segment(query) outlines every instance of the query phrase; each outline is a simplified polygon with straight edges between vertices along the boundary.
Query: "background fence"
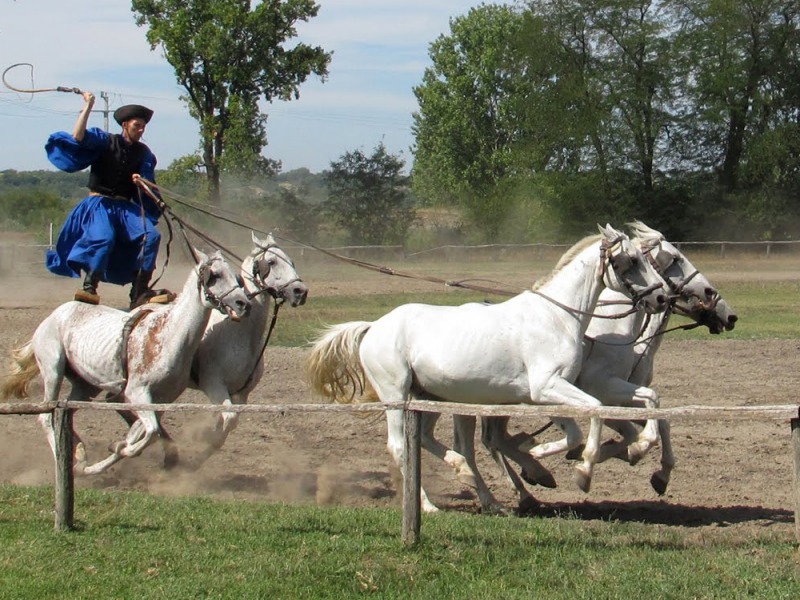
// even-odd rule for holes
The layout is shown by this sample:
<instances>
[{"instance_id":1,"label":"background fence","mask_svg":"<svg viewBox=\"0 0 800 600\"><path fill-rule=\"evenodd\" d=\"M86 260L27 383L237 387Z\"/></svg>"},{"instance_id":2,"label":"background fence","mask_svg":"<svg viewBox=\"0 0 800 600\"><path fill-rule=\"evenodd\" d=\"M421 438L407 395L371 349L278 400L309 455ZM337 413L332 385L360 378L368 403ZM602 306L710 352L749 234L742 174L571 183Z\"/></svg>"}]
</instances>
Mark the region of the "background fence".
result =
<instances>
[{"instance_id":1,"label":"background fence","mask_svg":"<svg viewBox=\"0 0 800 600\"><path fill-rule=\"evenodd\" d=\"M499 261L556 261L572 244L561 244L532 243L524 244L445 245L422 250L410 251L401 246L338 246L324 248L334 253L366 261L394 264L428 262ZM800 256L800 240L785 241L740 242L732 241L689 241L673 242L678 248L687 253L718 258L745 257ZM7 273L23 265L42 265L48 244L29 244L13 239L0 242L0 274ZM326 256L311 247L281 241L281 247L295 259L306 264L319 260L329 260ZM248 238L243 244L238 240L226 240L219 241L241 257L245 255L252 249ZM189 262L175 248L184 244L177 236L173 242L173 260Z\"/></svg>"}]
</instances>

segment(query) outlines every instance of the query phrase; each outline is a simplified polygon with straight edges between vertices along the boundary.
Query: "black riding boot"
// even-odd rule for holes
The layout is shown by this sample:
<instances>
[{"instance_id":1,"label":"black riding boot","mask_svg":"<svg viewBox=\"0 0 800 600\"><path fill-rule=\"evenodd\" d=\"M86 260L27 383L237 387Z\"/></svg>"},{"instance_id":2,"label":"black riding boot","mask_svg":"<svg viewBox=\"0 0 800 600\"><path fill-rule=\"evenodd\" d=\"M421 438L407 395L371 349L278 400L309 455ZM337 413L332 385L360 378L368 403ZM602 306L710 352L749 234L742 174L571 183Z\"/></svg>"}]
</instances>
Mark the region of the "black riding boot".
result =
<instances>
[{"instance_id":1,"label":"black riding boot","mask_svg":"<svg viewBox=\"0 0 800 600\"><path fill-rule=\"evenodd\" d=\"M97 293L97 289L100 279L100 274L91 271L86 273L82 288L75 293L74 300L95 305L99 304L100 297Z\"/></svg>"},{"instance_id":2,"label":"black riding boot","mask_svg":"<svg viewBox=\"0 0 800 600\"><path fill-rule=\"evenodd\" d=\"M156 303L165 304L174 300L175 295L165 290L152 290L149 286L153 273L152 271L138 271L130 292L130 311L147 303Z\"/></svg>"},{"instance_id":3,"label":"black riding boot","mask_svg":"<svg viewBox=\"0 0 800 600\"><path fill-rule=\"evenodd\" d=\"M137 272L130 291L130 309L135 308L147 302L147 293L149 290L149 283L152 276L152 271L140 271Z\"/></svg>"}]
</instances>

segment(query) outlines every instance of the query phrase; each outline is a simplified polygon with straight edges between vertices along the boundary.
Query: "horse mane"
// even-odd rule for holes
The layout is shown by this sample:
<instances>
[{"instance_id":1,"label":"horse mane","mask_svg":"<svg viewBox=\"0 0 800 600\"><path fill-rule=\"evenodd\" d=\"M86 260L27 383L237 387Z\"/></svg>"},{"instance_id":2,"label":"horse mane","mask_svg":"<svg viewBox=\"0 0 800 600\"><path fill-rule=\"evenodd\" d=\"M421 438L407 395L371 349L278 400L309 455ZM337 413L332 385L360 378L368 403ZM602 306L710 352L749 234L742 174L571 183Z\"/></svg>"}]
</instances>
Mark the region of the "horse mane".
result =
<instances>
[{"instance_id":1,"label":"horse mane","mask_svg":"<svg viewBox=\"0 0 800 600\"><path fill-rule=\"evenodd\" d=\"M591 245L598 241L603 237L599 234L596 234L587 236L576 243L562 255L551 272L535 281L530 290L535 290L539 289L551 280L564 266L570 262L581 252Z\"/></svg>"}]
</instances>

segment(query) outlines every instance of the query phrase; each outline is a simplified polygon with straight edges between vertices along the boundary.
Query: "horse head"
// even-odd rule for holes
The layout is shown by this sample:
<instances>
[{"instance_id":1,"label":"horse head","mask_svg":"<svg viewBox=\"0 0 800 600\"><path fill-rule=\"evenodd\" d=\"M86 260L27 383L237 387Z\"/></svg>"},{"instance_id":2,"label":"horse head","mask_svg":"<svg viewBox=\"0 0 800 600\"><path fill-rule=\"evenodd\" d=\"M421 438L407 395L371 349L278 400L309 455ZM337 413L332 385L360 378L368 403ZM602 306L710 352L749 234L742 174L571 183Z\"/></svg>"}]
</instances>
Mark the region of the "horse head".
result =
<instances>
[{"instance_id":1,"label":"horse head","mask_svg":"<svg viewBox=\"0 0 800 600\"><path fill-rule=\"evenodd\" d=\"M706 325L712 334L718 334L725 330L732 330L738 318L736 314L704 275L698 271L685 255L659 232L638 221L628 224L635 241L639 244L650 262L666 283L672 296L673 308L701 325Z\"/></svg>"},{"instance_id":2,"label":"horse head","mask_svg":"<svg viewBox=\"0 0 800 600\"><path fill-rule=\"evenodd\" d=\"M665 283L636 245L632 243L628 236L608 225L604 227L598 225L601 235L601 268L606 286L627 295L637 304L642 304L649 313L663 312L668 305L666 296L663 290Z\"/></svg>"},{"instance_id":3,"label":"horse head","mask_svg":"<svg viewBox=\"0 0 800 600\"><path fill-rule=\"evenodd\" d=\"M253 282L258 289L258 293L267 293L277 301L287 301L294 307L304 304L307 298L308 288L296 271L293 262L289 257L276 243L272 235L268 235L266 239L259 239L255 234L251 232L254 247L249 257L251 264L247 274L248 278Z\"/></svg>"},{"instance_id":4,"label":"horse head","mask_svg":"<svg viewBox=\"0 0 800 600\"><path fill-rule=\"evenodd\" d=\"M224 259L219 250L208 256L199 251L195 251L198 261L195 267L198 279L198 290L202 292L201 296L204 306L216 309L237 321L249 314L251 304L243 288L243 283Z\"/></svg>"}]
</instances>

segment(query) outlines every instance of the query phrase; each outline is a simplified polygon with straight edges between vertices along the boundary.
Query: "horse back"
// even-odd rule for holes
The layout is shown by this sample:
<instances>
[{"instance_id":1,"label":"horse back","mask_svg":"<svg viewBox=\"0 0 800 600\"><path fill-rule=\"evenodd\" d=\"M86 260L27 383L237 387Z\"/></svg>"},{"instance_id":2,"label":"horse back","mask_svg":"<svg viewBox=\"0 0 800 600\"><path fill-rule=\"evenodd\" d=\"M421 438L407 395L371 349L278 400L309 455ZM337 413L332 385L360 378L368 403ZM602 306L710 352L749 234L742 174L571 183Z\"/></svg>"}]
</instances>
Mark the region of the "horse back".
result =
<instances>
[{"instance_id":1,"label":"horse back","mask_svg":"<svg viewBox=\"0 0 800 600\"><path fill-rule=\"evenodd\" d=\"M57 363L61 361L68 363L75 374L89 383L101 387L105 384L122 379L121 351L123 330L127 317L127 313L101 305L91 305L78 302L67 302L54 310L39 326L33 336L34 351L41 364Z\"/></svg>"}]
</instances>

